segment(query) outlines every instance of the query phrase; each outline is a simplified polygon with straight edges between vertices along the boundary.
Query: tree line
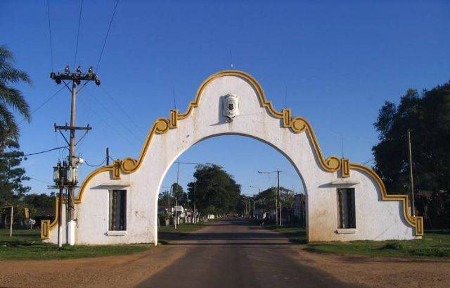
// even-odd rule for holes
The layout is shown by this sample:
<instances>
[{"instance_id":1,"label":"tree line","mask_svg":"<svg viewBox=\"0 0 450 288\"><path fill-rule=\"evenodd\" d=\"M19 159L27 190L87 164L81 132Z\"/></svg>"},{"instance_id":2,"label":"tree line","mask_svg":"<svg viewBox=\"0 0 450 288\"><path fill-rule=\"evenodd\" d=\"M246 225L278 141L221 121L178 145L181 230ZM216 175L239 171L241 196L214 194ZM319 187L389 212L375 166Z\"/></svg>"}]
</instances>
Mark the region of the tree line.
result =
<instances>
[{"instance_id":1,"label":"tree line","mask_svg":"<svg viewBox=\"0 0 450 288\"><path fill-rule=\"evenodd\" d=\"M379 111L378 118L374 125L379 135L379 142L372 149L375 161L374 169L380 175L386 186L388 193L395 194L410 194L408 147L407 129L411 129L412 137L413 166L415 185L415 204L418 215L423 215L426 228L450 228L450 82L449 82L429 90L425 90L420 93L416 90L410 89L401 97L398 105L392 102L386 101Z\"/></svg>"}]
</instances>

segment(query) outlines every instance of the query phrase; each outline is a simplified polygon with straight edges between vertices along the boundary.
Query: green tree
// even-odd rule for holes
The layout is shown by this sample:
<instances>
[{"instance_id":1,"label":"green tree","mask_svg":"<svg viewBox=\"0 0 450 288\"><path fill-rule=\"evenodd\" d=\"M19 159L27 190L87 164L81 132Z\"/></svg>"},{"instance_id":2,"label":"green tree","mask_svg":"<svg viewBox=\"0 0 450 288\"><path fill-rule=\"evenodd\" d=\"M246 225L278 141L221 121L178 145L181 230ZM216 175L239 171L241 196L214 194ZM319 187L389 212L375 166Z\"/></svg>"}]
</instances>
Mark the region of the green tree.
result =
<instances>
[{"instance_id":1,"label":"green tree","mask_svg":"<svg viewBox=\"0 0 450 288\"><path fill-rule=\"evenodd\" d=\"M8 50L5 46L0 46L0 152L3 153L3 149L7 146L6 140L12 139L17 141L19 134L19 128L13 112L17 112L28 121L32 118L31 117L29 106L20 90L16 89L12 85L23 82L31 85L31 81L28 75L23 71L16 69L13 64L14 62L14 58L12 52Z\"/></svg>"},{"instance_id":2,"label":"green tree","mask_svg":"<svg viewBox=\"0 0 450 288\"><path fill-rule=\"evenodd\" d=\"M25 171L20 165L24 154L19 149L18 139L19 135L19 128L14 113L17 113L30 122L31 117L28 104L20 90L12 86L23 82L27 84L32 84L29 76L23 71L19 70L14 67L14 58L12 52L8 50L5 46L0 46L0 206L9 205L14 205L18 214L15 219L19 219L23 218L23 204L20 202L25 194L31 189L24 185L22 181L29 180L25 175Z\"/></svg>"},{"instance_id":3,"label":"green tree","mask_svg":"<svg viewBox=\"0 0 450 288\"><path fill-rule=\"evenodd\" d=\"M185 206L187 203L188 198L187 197L187 193L185 193L183 189L179 184L175 183L174 182L171 186L172 196L174 200L173 201L177 200L178 205L183 206ZM173 202L173 205L175 205L175 202Z\"/></svg>"},{"instance_id":4,"label":"green tree","mask_svg":"<svg viewBox=\"0 0 450 288\"><path fill-rule=\"evenodd\" d=\"M267 212L274 211L276 206L275 204L277 192L276 187L271 187L258 193L255 198L256 202L256 208L259 209L264 210L262 211Z\"/></svg>"},{"instance_id":5,"label":"green tree","mask_svg":"<svg viewBox=\"0 0 450 288\"><path fill-rule=\"evenodd\" d=\"M52 192L48 195L43 193L39 194L31 194L25 195L23 199L23 203L29 210L32 218L36 216L47 216L55 214L55 200L56 196L55 192Z\"/></svg>"},{"instance_id":6,"label":"green tree","mask_svg":"<svg viewBox=\"0 0 450 288\"><path fill-rule=\"evenodd\" d=\"M380 175L388 189L389 193L396 194L408 194L409 169L406 131L414 127L415 131L421 124L419 120L419 113L420 97L417 90L409 89L406 94L402 97L398 108L393 102L386 102L380 110L377 121L374 125L379 133L379 143L375 146L372 149L376 163L375 168L376 172Z\"/></svg>"},{"instance_id":7,"label":"green tree","mask_svg":"<svg viewBox=\"0 0 450 288\"><path fill-rule=\"evenodd\" d=\"M255 195L256 205L256 209L261 209L266 212L270 212L275 210L275 204L277 192L277 187L271 187ZM288 189L281 186L280 189L280 202L282 207L292 209L295 204L295 199L294 192Z\"/></svg>"},{"instance_id":8,"label":"green tree","mask_svg":"<svg viewBox=\"0 0 450 288\"><path fill-rule=\"evenodd\" d=\"M233 178L233 176L228 173L220 166L213 164L209 164L205 165L198 165L194 174L195 182L188 183L188 197L192 204L195 200L196 207L200 213L207 214L224 214L237 212L237 208L241 200L240 197L240 186Z\"/></svg>"},{"instance_id":9,"label":"green tree","mask_svg":"<svg viewBox=\"0 0 450 288\"><path fill-rule=\"evenodd\" d=\"M159 194L158 203L159 206L171 206L176 204L174 204L175 202L173 196L168 192L170 191L165 191Z\"/></svg>"},{"instance_id":10,"label":"green tree","mask_svg":"<svg viewBox=\"0 0 450 288\"><path fill-rule=\"evenodd\" d=\"M379 112L378 118L374 125L379 134L379 143L372 148L376 164L374 168L383 180L389 193L396 194L409 194L409 168L407 142L407 130L412 129L413 166L417 191L432 192L432 196L428 200L417 196L416 206L422 211L429 210L429 216L436 228L443 225L448 227L450 223L450 164L450 127L450 82L420 94L415 90L409 89L405 95L401 97L399 105L387 101ZM431 209L424 209L427 205Z\"/></svg>"},{"instance_id":11,"label":"green tree","mask_svg":"<svg viewBox=\"0 0 450 288\"><path fill-rule=\"evenodd\" d=\"M7 204L9 205L16 201L23 199L21 198L31 189L28 187L23 185L23 181L26 181L30 179L29 177L25 176L25 169L20 166L23 156L23 152L18 150L19 146L17 142L13 141L9 141L6 148L5 152L3 153L3 157L0 157L0 204Z\"/></svg>"},{"instance_id":12,"label":"green tree","mask_svg":"<svg viewBox=\"0 0 450 288\"><path fill-rule=\"evenodd\" d=\"M1 158L0 156L0 207L13 205L15 209L15 222L23 220L23 203L21 202L26 193L31 189L22 182L31 179L25 175L25 169L20 166L24 153L18 150L19 146L17 142L10 140L6 142L7 143ZM5 223L3 218L1 222Z\"/></svg>"}]
</instances>

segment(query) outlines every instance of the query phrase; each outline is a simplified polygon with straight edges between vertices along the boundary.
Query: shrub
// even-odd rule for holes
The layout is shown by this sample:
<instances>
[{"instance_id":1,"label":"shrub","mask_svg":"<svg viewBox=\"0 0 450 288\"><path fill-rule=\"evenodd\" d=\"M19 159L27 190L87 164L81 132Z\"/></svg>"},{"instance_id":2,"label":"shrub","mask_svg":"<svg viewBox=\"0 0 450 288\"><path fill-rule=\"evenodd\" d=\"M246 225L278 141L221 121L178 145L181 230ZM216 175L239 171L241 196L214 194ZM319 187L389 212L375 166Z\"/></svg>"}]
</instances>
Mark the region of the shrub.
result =
<instances>
[{"instance_id":1,"label":"shrub","mask_svg":"<svg viewBox=\"0 0 450 288\"><path fill-rule=\"evenodd\" d=\"M381 247L382 250L386 249L387 250L403 250L404 248L403 244L399 242L389 242L387 243Z\"/></svg>"},{"instance_id":2,"label":"shrub","mask_svg":"<svg viewBox=\"0 0 450 288\"><path fill-rule=\"evenodd\" d=\"M413 248L408 251L411 255L418 256L437 257L450 257L450 249L434 247L429 247L431 248Z\"/></svg>"}]
</instances>

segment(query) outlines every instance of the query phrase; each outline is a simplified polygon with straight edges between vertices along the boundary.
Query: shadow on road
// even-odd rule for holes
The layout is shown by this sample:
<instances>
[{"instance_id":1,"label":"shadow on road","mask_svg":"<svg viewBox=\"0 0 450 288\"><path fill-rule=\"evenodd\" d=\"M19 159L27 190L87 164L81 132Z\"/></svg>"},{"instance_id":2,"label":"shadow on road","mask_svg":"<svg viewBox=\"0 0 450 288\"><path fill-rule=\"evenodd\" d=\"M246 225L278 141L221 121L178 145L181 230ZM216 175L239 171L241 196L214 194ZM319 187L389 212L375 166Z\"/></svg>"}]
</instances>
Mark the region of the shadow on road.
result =
<instances>
[{"instance_id":1,"label":"shadow on road","mask_svg":"<svg viewBox=\"0 0 450 288\"><path fill-rule=\"evenodd\" d=\"M251 222L240 219L233 219L217 222L209 223L202 229L192 233L164 232L159 232L159 239L169 245L184 245L207 246L218 246L223 245L228 246L247 245L257 246L280 245L293 245L289 240L289 237L295 235L288 233L281 233L270 231L270 229L265 229Z\"/></svg>"}]
</instances>

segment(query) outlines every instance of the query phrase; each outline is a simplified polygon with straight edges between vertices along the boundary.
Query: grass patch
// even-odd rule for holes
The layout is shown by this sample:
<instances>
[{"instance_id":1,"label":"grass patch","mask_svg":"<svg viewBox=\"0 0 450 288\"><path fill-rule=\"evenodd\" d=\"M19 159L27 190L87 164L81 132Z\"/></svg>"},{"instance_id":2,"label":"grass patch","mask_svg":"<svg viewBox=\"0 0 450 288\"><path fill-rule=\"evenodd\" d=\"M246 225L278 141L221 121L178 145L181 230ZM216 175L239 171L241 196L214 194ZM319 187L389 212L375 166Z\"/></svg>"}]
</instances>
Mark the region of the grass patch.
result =
<instances>
[{"instance_id":1,"label":"grass patch","mask_svg":"<svg viewBox=\"0 0 450 288\"><path fill-rule=\"evenodd\" d=\"M306 236L306 232L305 228L297 227L289 227L291 226L285 227L279 227L274 225L271 225L267 226L263 226L263 228L280 233L289 239L290 242L300 244L306 244L307 242Z\"/></svg>"},{"instance_id":2,"label":"grass patch","mask_svg":"<svg viewBox=\"0 0 450 288\"><path fill-rule=\"evenodd\" d=\"M206 225L203 223L198 223L194 224L190 223L185 223L183 224L177 225L177 229L174 228L174 226L162 226L158 227L158 237L161 244L167 243L167 240L175 240L184 237L190 233L198 230L204 227Z\"/></svg>"},{"instance_id":3,"label":"grass patch","mask_svg":"<svg viewBox=\"0 0 450 288\"><path fill-rule=\"evenodd\" d=\"M158 231L160 232L175 233L188 233L196 231L204 227L204 224L202 223L193 224L191 223L183 223L185 224L181 224L177 225L177 229L175 229L173 225L169 226L162 226L158 227Z\"/></svg>"},{"instance_id":4,"label":"grass patch","mask_svg":"<svg viewBox=\"0 0 450 288\"><path fill-rule=\"evenodd\" d=\"M55 245L41 242L39 230L17 230L13 231L13 237L9 237L9 231L1 228L0 233L0 259L19 260L40 260L63 259L83 258L92 257L97 257L128 254L145 251L154 246L151 244L113 245L91 246L65 246L59 251Z\"/></svg>"},{"instance_id":5,"label":"grass patch","mask_svg":"<svg viewBox=\"0 0 450 288\"><path fill-rule=\"evenodd\" d=\"M450 231L436 231L424 234L423 239L400 241L402 240L382 241L363 241L341 242L313 243L308 244L307 250L315 252L339 254L340 255L360 255L372 257L401 257L424 258L450 258Z\"/></svg>"}]
</instances>

